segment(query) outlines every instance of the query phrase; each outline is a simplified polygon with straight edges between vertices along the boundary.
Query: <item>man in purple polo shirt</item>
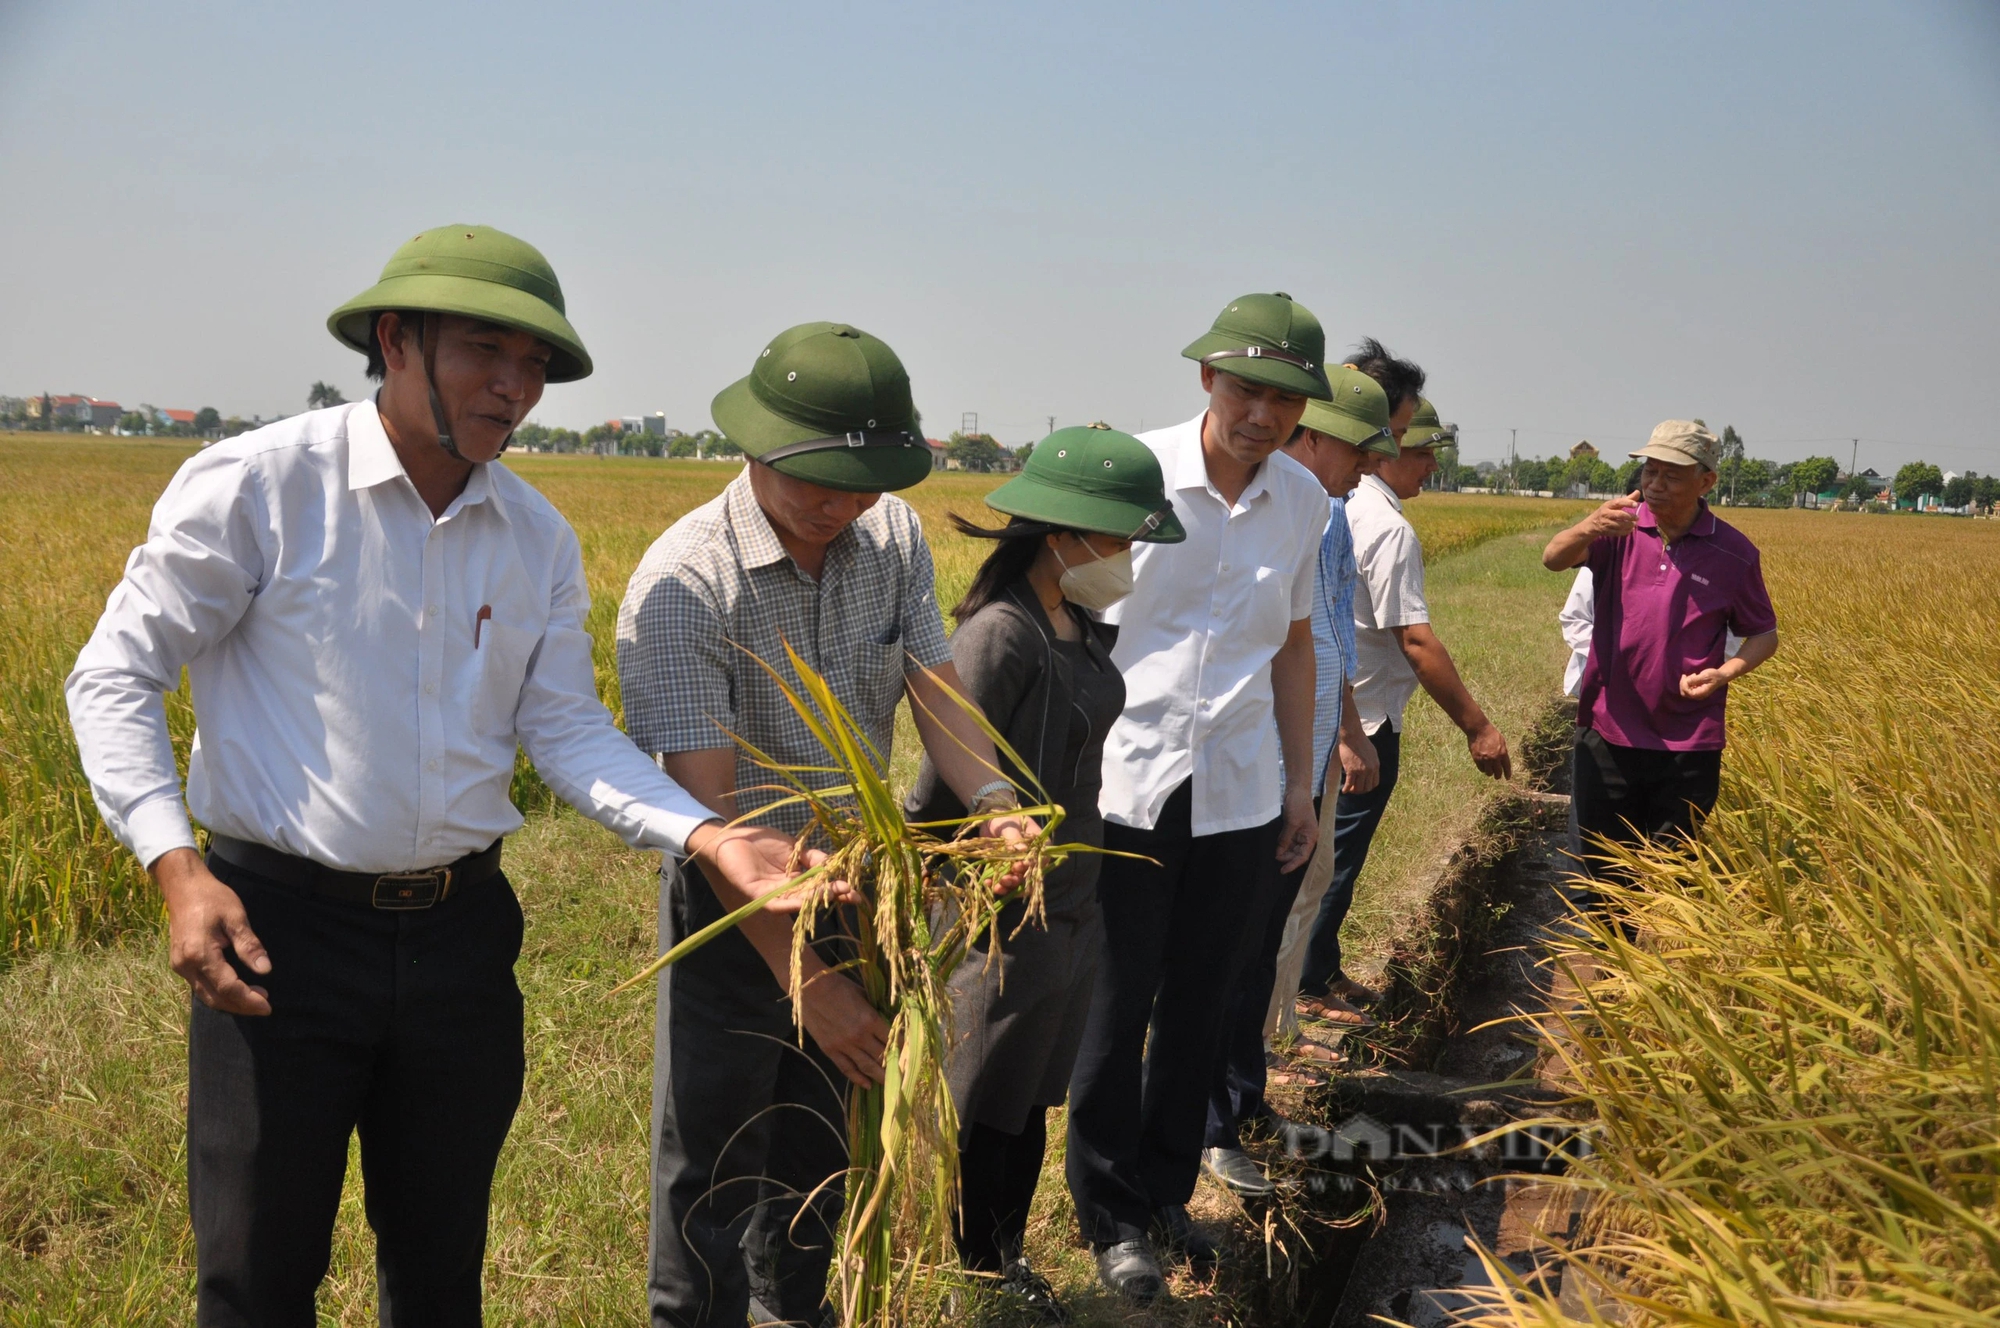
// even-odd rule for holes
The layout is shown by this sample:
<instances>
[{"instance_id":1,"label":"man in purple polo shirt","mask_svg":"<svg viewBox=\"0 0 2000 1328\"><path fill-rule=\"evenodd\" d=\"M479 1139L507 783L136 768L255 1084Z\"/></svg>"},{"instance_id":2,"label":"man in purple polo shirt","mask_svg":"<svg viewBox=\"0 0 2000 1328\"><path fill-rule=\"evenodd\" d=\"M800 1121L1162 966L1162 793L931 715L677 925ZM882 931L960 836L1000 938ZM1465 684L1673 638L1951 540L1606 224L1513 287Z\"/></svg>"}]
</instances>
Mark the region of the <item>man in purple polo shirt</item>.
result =
<instances>
[{"instance_id":1,"label":"man in purple polo shirt","mask_svg":"<svg viewBox=\"0 0 2000 1328\"><path fill-rule=\"evenodd\" d=\"M1630 455L1643 461L1636 493L1613 499L1549 541L1543 565L1558 572L1586 564L1594 578L1595 613L1590 652L1581 681L1573 769L1573 804L1581 836L1625 843L1693 833L1717 800L1728 684L1767 661L1779 647L1775 614L1762 577L1759 552L1745 536L1713 515L1703 498L1716 483L1719 439L1697 421L1668 420L1657 427L1646 446ZM1735 655L1725 658L1725 636L1732 631L1744 640Z\"/></svg>"}]
</instances>

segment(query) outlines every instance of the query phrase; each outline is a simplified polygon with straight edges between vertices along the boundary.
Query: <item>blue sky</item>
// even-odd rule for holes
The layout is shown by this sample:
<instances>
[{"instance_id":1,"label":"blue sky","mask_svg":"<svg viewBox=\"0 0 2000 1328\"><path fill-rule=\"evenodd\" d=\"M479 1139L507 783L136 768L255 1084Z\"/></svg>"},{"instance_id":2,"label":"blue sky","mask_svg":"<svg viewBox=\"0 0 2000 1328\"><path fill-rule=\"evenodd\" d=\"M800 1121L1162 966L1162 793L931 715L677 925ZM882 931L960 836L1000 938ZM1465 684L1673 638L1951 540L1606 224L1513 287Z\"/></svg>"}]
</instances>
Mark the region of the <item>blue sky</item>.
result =
<instances>
[{"instance_id":1,"label":"blue sky","mask_svg":"<svg viewBox=\"0 0 2000 1328\"><path fill-rule=\"evenodd\" d=\"M0 393L67 392L265 415L299 410L314 378L362 392L361 364L322 325L410 233L450 221L488 222L531 239L554 261L598 373L550 391L537 417L569 426L654 409L690 429L776 330L814 317L850 321L888 339L908 363L929 432L947 433L967 410L1008 443L1097 417L1134 430L1187 418L1201 407L1194 367L1177 355L1231 296L1285 289L1317 312L1338 344L1372 333L1426 365L1443 415L1464 425L1468 458L1553 451L1586 436L1615 452L1669 415L1737 425L1754 454L1784 460L1818 451L1882 468L1921 456L1953 470L2000 471L2000 4L1059 5L145 4L0 0Z\"/></svg>"}]
</instances>

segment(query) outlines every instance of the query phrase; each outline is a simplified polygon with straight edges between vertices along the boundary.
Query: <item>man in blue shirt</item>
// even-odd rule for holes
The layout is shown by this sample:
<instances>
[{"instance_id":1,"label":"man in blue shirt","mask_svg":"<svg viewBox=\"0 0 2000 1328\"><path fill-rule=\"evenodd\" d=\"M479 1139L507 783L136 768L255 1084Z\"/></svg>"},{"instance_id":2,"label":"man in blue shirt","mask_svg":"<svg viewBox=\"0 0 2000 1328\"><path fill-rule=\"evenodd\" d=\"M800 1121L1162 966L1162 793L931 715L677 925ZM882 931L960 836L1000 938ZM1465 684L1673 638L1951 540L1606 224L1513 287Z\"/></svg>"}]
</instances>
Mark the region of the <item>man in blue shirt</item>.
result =
<instances>
[{"instance_id":1,"label":"man in blue shirt","mask_svg":"<svg viewBox=\"0 0 2000 1328\"><path fill-rule=\"evenodd\" d=\"M1317 815L1338 734L1340 787L1353 793L1372 789L1380 773L1376 757L1350 699L1355 651L1353 603L1357 571L1344 507L1345 496L1386 457L1397 455L1388 400L1383 388L1361 372L1345 367L1330 372L1331 400L1310 402L1284 450L1314 475L1328 493L1329 519L1320 542L1312 615L1316 671L1313 790ZM1291 910L1309 866L1304 863L1277 878L1272 889L1256 901L1246 929L1246 943L1253 946L1230 997L1223 1042L1210 1092L1203 1167L1230 1189L1242 1195L1269 1194L1273 1185L1239 1146L1244 1126L1281 1130L1289 1126L1264 1104L1267 1073L1281 1086L1320 1086L1327 1081L1316 1069L1269 1064L1265 1033L1278 956Z\"/></svg>"}]
</instances>

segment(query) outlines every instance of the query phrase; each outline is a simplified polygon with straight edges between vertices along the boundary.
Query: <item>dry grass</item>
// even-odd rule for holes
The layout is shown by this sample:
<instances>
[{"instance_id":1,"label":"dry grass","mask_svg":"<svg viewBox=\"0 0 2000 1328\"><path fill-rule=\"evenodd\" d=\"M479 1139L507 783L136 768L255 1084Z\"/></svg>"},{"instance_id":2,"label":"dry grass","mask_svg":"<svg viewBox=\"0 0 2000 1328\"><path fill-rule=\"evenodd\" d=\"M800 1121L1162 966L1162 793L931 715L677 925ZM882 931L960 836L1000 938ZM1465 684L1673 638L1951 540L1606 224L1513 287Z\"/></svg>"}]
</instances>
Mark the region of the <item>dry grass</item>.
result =
<instances>
[{"instance_id":1,"label":"dry grass","mask_svg":"<svg viewBox=\"0 0 2000 1328\"><path fill-rule=\"evenodd\" d=\"M1739 524L1760 543L1781 622L1783 653L1734 695L1722 801L1696 852L1628 855L1640 885L1617 898L1640 932L1637 946L1600 925L1559 960L1586 980L1587 1007L1558 1021L1574 1077L1604 1124L1595 1152L1575 1181L1596 1196L1590 1247L1570 1280L1594 1284L1599 1309L1568 1315L1546 1300L1524 1299L1497 1309L1491 1323L1617 1322L1748 1326L1992 1324L2000 1307L2000 836L2000 525L1744 511Z\"/></svg>"}]
</instances>

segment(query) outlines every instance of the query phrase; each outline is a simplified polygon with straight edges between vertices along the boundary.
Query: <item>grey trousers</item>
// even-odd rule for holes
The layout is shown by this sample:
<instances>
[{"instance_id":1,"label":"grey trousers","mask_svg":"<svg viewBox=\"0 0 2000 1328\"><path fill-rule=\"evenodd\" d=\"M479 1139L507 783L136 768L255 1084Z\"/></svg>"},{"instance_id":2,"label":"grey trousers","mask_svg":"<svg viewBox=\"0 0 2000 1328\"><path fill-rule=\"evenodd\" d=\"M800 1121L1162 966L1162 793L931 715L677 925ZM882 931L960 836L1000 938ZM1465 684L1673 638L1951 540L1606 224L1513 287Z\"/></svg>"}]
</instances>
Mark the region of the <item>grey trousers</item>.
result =
<instances>
[{"instance_id":1,"label":"grey trousers","mask_svg":"<svg viewBox=\"0 0 2000 1328\"><path fill-rule=\"evenodd\" d=\"M832 1324L825 1294L846 1168L845 1080L808 1037L801 1048L788 998L760 956L740 934L731 930L661 974L657 997L652 1125L653 1160L649 1301L652 1324L677 1328L742 1327L755 1299L758 1321L813 1325ZM700 873L668 857L661 873L660 943L663 949L724 915L720 904Z\"/></svg>"}]
</instances>

